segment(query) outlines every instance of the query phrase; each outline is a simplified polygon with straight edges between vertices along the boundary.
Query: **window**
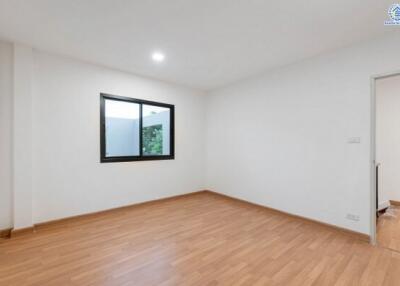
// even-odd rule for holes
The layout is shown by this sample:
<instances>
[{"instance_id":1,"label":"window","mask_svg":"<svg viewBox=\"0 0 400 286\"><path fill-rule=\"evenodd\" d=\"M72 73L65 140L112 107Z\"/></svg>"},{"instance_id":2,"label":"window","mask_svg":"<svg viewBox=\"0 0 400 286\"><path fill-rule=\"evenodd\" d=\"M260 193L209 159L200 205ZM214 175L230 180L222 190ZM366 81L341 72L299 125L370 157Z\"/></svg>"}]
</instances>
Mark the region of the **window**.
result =
<instances>
[{"instance_id":1,"label":"window","mask_svg":"<svg viewBox=\"0 0 400 286\"><path fill-rule=\"evenodd\" d=\"M101 155L101 162L114 162L133 161L174 159L174 106L167 104L136 99L105 94L100 94L100 105Z\"/></svg>"}]
</instances>

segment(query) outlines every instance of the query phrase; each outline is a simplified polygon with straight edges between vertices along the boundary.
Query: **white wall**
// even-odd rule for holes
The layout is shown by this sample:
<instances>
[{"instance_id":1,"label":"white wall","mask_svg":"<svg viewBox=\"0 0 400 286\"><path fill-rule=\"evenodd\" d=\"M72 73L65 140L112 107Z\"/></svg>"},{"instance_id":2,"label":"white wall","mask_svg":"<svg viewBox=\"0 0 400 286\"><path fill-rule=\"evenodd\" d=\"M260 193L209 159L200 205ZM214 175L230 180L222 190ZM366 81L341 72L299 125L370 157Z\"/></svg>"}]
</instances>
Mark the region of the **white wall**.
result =
<instances>
[{"instance_id":1,"label":"white wall","mask_svg":"<svg viewBox=\"0 0 400 286\"><path fill-rule=\"evenodd\" d=\"M12 225L12 190L11 188L12 184L11 180L12 156L11 157L12 149L12 94L13 50L11 44L0 42L0 229L10 228Z\"/></svg>"},{"instance_id":2,"label":"white wall","mask_svg":"<svg viewBox=\"0 0 400 286\"><path fill-rule=\"evenodd\" d=\"M370 180L370 75L400 70L400 34L392 34L379 39L343 49L273 71L213 92L207 98L200 92L40 52L33 50L32 91L32 222L35 223L175 195L207 188L236 197L369 234ZM100 92L170 103L176 105L176 160L99 164L99 96ZM359 215L361 221L355 222L345 218L348 213ZM361 137L361 144L348 144L349 137ZM10 218L2 215L6 227ZM7 201L7 194L2 191L1 197ZM206 148L205 153L204 134L206 126ZM204 183L204 169L207 175Z\"/></svg>"},{"instance_id":3,"label":"white wall","mask_svg":"<svg viewBox=\"0 0 400 286\"><path fill-rule=\"evenodd\" d=\"M13 123L12 127L13 139L12 185L13 189L13 228L18 229L29 227L33 224L32 215L32 171L34 167L32 163L33 152L32 147L33 124L32 123L32 105L33 101L32 94L33 51L30 47L18 44L14 44L13 57Z\"/></svg>"},{"instance_id":4,"label":"white wall","mask_svg":"<svg viewBox=\"0 0 400 286\"><path fill-rule=\"evenodd\" d=\"M400 75L377 80L376 83L376 132L376 156L377 160L380 164L379 185L379 203L385 205L387 201L392 200L400 201Z\"/></svg>"},{"instance_id":5,"label":"white wall","mask_svg":"<svg viewBox=\"0 0 400 286\"><path fill-rule=\"evenodd\" d=\"M37 223L136 203L200 190L204 189L205 155L205 96L202 92L101 67L37 51L27 46L0 42L0 229L12 227L19 229ZM100 163L100 92L168 103L175 105L175 160L114 163Z\"/></svg>"},{"instance_id":6,"label":"white wall","mask_svg":"<svg viewBox=\"0 0 400 286\"><path fill-rule=\"evenodd\" d=\"M36 223L145 201L204 189L204 94L193 90L139 77L124 73L35 51L34 56L33 90L33 222ZM99 124L100 92L174 104L176 109L175 127L176 137L176 160L115 163L100 163L100 129Z\"/></svg>"},{"instance_id":7,"label":"white wall","mask_svg":"<svg viewBox=\"0 0 400 286\"><path fill-rule=\"evenodd\" d=\"M400 37L397 33L320 56L249 79L211 93L208 101L207 124L207 188L256 203L268 206L368 234L370 233L370 129L371 113L370 76L400 69ZM350 137L361 137L361 144L347 144ZM359 222L345 219L348 213L359 215Z\"/></svg>"}]
</instances>

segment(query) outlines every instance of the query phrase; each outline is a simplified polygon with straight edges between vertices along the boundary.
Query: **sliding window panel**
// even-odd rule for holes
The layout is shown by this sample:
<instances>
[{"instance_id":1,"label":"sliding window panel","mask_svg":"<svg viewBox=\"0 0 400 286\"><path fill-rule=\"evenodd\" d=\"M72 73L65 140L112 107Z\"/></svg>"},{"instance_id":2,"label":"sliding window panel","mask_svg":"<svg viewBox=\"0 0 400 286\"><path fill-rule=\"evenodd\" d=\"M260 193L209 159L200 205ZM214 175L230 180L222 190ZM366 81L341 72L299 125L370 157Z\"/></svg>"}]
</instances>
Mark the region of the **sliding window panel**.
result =
<instances>
[{"instance_id":1,"label":"sliding window panel","mask_svg":"<svg viewBox=\"0 0 400 286\"><path fill-rule=\"evenodd\" d=\"M142 146L143 156L160 156L171 155L171 137L171 109L167 107L163 107L159 106L143 104L143 115L142 119L143 123L142 130Z\"/></svg>"},{"instance_id":2,"label":"sliding window panel","mask_svg":"<svg viewBox=\"0 0 400 286\"><path fill-rule=\"evenodd\" d=\"M105 155L106 158L117 157L126 157L139 156L140 154L140 104L131 102L109 99L105 99Z\"/></svg>"}]
</instances>

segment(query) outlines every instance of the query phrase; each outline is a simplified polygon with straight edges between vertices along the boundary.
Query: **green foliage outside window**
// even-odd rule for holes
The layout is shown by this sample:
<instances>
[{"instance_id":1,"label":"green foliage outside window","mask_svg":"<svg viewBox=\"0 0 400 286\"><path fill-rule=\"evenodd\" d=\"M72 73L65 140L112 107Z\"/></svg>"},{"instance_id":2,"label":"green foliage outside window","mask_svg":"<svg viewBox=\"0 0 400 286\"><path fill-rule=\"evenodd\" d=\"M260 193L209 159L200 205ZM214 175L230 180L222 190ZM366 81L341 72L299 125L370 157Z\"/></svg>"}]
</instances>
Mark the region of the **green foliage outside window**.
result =
<instances>
[{"instance_id":1,"label":"green foliage outside window","mask_svg":"<svg viewBox=\"0 0 400 286\"><path fill-rule=\"evenodd\" d=\"M146 126L148 127L143 127L143 154L146 155L162 155L163 153L162 147L163 145L162 128L162 124L156 124L158 125Z\"/></svg>"}]
</instances>

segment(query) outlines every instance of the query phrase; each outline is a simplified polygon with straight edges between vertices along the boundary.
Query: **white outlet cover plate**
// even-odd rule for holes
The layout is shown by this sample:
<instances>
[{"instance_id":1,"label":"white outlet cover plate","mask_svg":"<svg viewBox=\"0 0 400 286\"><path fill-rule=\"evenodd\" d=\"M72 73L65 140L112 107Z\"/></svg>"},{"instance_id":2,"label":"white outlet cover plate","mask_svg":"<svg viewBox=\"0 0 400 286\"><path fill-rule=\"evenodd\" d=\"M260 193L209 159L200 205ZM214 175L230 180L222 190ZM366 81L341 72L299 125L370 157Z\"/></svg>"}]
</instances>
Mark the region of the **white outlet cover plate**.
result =
<instances>
[{"instance_id":1,"label":"white outlet cover plate","mask_svg":"<svg viewBox=\"0 0 400 286\"><path fill-rule=\"evenodd\" d=\"M361 143L361 138L359 137L352 137L348 138L348 143L351 144L357 144Z\"/></svg>"}]
</instances>

